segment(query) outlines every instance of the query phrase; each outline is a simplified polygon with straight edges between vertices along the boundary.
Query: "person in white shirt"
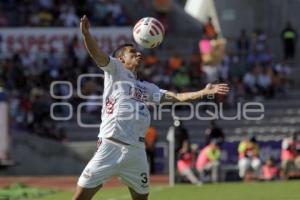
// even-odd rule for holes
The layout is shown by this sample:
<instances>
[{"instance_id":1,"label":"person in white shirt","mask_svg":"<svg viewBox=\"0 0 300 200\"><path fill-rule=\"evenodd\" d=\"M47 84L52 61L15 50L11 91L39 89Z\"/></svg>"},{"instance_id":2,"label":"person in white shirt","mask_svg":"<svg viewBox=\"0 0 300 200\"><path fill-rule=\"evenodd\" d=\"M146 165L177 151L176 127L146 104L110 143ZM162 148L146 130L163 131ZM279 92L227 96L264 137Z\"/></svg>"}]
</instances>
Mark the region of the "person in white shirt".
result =
<instances>
[{"instance_id":1,"label":"person in white shirt","mask_svg":"<svg viewBox=\"0 0 300 200\"><path fill-rule=\"evenodd\" d=\"M84 15L81 19L80 27L84 42L88 52L97 64L104 72L104 86L102 116L102 122L100 126L99 141L99 146L97 151L84 170L78 181L76 191L72 200L90 200L106 181L113 176L119 176L128 187L133 200L147 200L149 192L149 169L145 152L144 135L150 123L150 114L145 102L159 103L164 102L183 102L200 99L208 95L217 94L226 95L229 90L227 84L208 84L204 89L195 92L179 93L175 93L160 89L154 84L136 80L136 71L142 61L142 57L141 53L137 51L132 44L126 44L122 45L115 50L112 57L105 54L102 50L98 48L95 40L91 35L89 31L89 23L87 17Z\"/></svg>"}]
</instances>

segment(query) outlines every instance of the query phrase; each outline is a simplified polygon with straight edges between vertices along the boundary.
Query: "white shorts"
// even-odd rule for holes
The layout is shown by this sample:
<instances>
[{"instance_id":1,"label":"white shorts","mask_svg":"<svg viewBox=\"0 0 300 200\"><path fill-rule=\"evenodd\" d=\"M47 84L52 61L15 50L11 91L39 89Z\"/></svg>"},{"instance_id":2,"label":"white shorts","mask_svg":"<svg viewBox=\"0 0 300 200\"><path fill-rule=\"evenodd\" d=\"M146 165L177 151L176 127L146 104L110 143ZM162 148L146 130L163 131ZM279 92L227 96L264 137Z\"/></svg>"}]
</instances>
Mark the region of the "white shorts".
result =
<instances>
[{"instance_id":1,"label":"white shorts","mask_svg":"<svg viewBox=\"0 0 300 200\"><path fill-rule=\"evenodd\" d=\"M97 151L93 157L87 165L81 175L78 181L78 185L83 188L93 188L98 186L104 183L109 180L113 176L119 176L126 185L131 188L136 192L140 194L145 194L149 193L149 169L147 161L146 153L144 148L137 147L129 145L124 145L116 143L107 139L102 139L102 142L99 147Z\"/></svg>"}]
</instances>

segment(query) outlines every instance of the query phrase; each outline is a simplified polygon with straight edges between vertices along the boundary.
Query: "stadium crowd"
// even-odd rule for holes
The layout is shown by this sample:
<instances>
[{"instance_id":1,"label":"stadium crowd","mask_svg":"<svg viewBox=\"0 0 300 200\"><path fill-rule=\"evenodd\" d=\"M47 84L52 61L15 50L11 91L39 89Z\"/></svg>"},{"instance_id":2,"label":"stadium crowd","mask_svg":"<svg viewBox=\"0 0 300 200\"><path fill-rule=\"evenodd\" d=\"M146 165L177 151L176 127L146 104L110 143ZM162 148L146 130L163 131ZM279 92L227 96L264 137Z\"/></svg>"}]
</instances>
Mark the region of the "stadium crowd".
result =
<instances>
[{"instance_id":1,"label":"stadium crowd","mask_svg":"<svg viewBox=\"0 0 300 200\"><path fill-rule=\"evenodd\" d=\"M155 83L164 89L182 91L188 91L201 88L210 82L227 82L231 84L232 90L225 102L230 106L235 104L235 102L250 99L261 100L267 98L276 98L277 94L286 92L290 84L289 77L292 68L291 63L294 53L286 52L285 59L274 58L272 51L268 46L268 35L262 30L256 30L249 34L243 29L234 40L228 41L234 45L222 52L222 60L214 63L213 56L215 50L214 43L218 38L218 34L209 20L204 26L204 33L199 43L199 52L195 52L187 58L175 51L165 62L156 50L151 50L146 53L144 59L144 65L139 72L139 78ZM75 37L64 46L63 54L58 54L52 49L45 55L30 51L16 52L9 56L0 51L0 87L3 86L9 93L10 110L12 124L15 128L29 130L35 134L40 136L62 141L66 140L65 130L56 126L54 121L50 118L49 112L51 104L60 100L53 99L49 93L51 83L56 80L70 81L75 88L78 76L85 73L101 73L88 56L82 59L75 50L80 42L79 38ZM0 27L34 26L39 27L59 26L64 27L77 27L79 23L79 18L83 13L88 15L93 25L100 26L122 26L131 25L132 21L122 6L113 0L64 1L60 0L28 0L24 1L14 0L8 0L4 3L0 1ZM219 145L225 139L221 136L218 140L208 139L204 147L196 158L193 154L196 149L179 143L176 157L179 158L177 165L179 172L194 183L199 184L205 179L206 171L212 171L211 180L216 183L220 178L219 174L221 149ZM272 159L266 160L264 166L258 159L258 148L254 138L248 138L241 142L237 150L239 154L238 164L240 177L246 179L274 179L279 177L278 168L274 166ZM295 152L295 142L288 138L282 143L282 162L281 166L283 179L288 177L291 170L299 166L299 158ZM99 91L99 83L88 79L82 86L84 94L89 95ZM153 160L153 147L156 137L152 130L146 152L151 155ZM76 108L78 103L85 101L74 94L68 101ZM62 85L58 90L57 94L65 95L69 93L68 88ZM97 108L88 107L87 112L98 112ZM192 168L195 168L200 177L193 176ZM187 142L186 132L179 141ZM67 112L62 107L59 112L63 113ZM285 31L291 31L290 25ZM282 36L285 40L285 35L283 30Z\"/></svg>"},{"instance_id":2,"label":"stadium crowd","mask_svg":"<svg viewBox=\"0 0 300 200\"><path fill-rule=\"evenodd\" d=\"M233 179L234 176L226 174L229 166L230 170L237 171L238 178L245 181L250 181L257 180L261 181L284 180L300 177L300 132L294 132L286 136L281 142L280 158L276 158L261 152L261 147L259 142L254 135L249 134L235 146L234 152L238 154L231 152L230 158L236 157L236 163L233 163L234 167L230 167L230 164L222 156L222 152L229 150L224 147L224 134L221 128L214 123L205 131L207 141L198 148L199 144L192 144L187 130L183 125L181 121L175 129L175 153L177 176L177 181L184 181L199 185L209 182L216 182Z\"/></svg>"},{"instance_id":3,"label":"stadium crowd","mask_svg":"<svg viewBox=\"0 0 300 200\"><path fill-rule=\"evenodd\" d=\"M237 101L252 97L262 98L266 97L271 98L279 92L284 92L288 83L288 78L291 68L287 62L279 63L274 63L271 53L267 50L265 36L260 36L262 39L256 42L254 47L250 46L251 40L244 40L245 44L249 43L249 47L240 47L241 42L244 32L236 41L238 47L236 53L228 53L220 64L213 66L207 66L202 64L200 53L193 54L190 59L186 60L175 52L166 62L161 62L159 57L154 50L145 56L145 61L144 66L140 72L140 78L158 84L162 88L181 91L194 90L205 86L207 82L222 81L231 83L233 88L227 100L228 105L233 105ZM18 126L25 127L32 129L37 133L40 131L43 133L52 132L53 128L48 114L50 105L53 100L49 94L49 88L53 80L59 80L70 81L75 86L78 75L90 72L101 73L92 62L89 57L81 59L77 56L75 48L79 43L78 38L74 38L65 46L64 55L58 55L54 51L50 51L46 56L39 56L33 52L17 52L10 56L2 55L0 61L2 66L1 71L1 81L11 94L11 113L14 120ZM88 81L84 87L88 91L92 90L96 88L95 83ZM82 101L74 95L70 101L75 105ZM43 124L44 118L49 124L45 123L44 127L50 131L41 129L34 129L35 126L40 127L41 123ZM61 86L58 92L62 94L68 93L68 88ZM53 136L53 132L48 134Z\"/></svg>"},{"instance_id":4,"label":"stadium crowd","mask_svg":"<svg viewBox=\"0 0 300 200\"><path fill-rule=\"evenodd\" d=\"M254 97L257 101L263 98L273 98L277 93L285 92L289 82L288 78L291 71L290 63L286 61L280 62L275 62L272 53L268 47L268 39L266 34L261 30L254 31L251 37L242 29L241 33L234 42L236 44L234 48L225 51L222 61L217 63L207 62L204 53L195 52L188 58L183 57L175 51L164 63L161 58L154 49L150 51L144 56L144 64L139 73L139 79L146 80L155 83L161 87L170 90L184 91L193 90L204 87L206 83L222 81L230 83L233 86L231 92L225 102L229 105L234 105L235 102ZM49 108L53 100L49 94L49 87L54 80L62 80L71 82L75 88L77 77L81 74L88 73L101 73L88 56L82 59L76 50L80 42L79 38L75 37L64 46L64 54L57 54L54 50L50 50L46 55L24 50L10 55L6 55L2 52L0 62L3 67L1 69L1 82L10 93L11 111L12 118L14 123L17 127L28 128L35 133L60 140L65 139L63 130L56 130L54 123L49 117ZM95 90L99 91L99 87L96 82L89 80L84 83L83 87L88 95L95 93ZM49 8L55 7L53 1L41 0L36 5ZM204 31L204 39L214 40L217 36L212 35L211 26L209 34ZM76 106L81 100L77 96L73 96L69 101ZM57 94L65 94L69 92L65 86L61 86ZM73 6L59 1L58 2L62 11L66 5ZM31 8L31 0L24 4L24 9ZM12 2L1 6L1 7L16 5ZM56 23L51 23L46 26L52 25L56 25ZM22 23L18 24L11 23L14 25L23 25ZM210 46L212 53L215 50ZM91 108L92 113L96 108ZM61 112L65 112L62 108Z\"/></svg>"},{"instance_id":5,"label":"stadium crowd","mask_svg":"<svg viewBox=\"0 0 300 200\"><path fill-rule=\"evenodd\" d=\"M67 0L27 0L23 1L17 0L0 1L0 27L30 26L31 27L35 26L44 27L53 26L72 27L76 27L79 25L80 17L84 14L88 14L93 25L102 26L122 26L130 24L130 20L122 5L113 0L91 0L85 1L81 0L77 1Z\"/></svg>"}]
</instances>

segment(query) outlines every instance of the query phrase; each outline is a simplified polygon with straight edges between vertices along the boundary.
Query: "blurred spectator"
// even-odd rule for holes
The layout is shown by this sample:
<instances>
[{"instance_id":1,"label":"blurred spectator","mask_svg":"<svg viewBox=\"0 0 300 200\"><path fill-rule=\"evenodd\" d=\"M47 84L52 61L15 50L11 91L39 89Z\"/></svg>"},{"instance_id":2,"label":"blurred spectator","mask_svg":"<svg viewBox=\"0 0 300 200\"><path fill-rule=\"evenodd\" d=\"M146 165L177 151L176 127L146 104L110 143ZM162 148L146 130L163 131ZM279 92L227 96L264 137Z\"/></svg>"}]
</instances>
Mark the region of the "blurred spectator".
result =
<instances>
[{"instance_id":1,"label":"blurred spectator","mask_svg":"<svg viewBox=\"0 0 300 200\"><path fill-rule=\"evenodd\" d=\"M108 12L111 12L113 17L116 18L121 14L122 14L122 9L120 4L116 2L114 1L116 0L111 0L107 1L107 8Z\"/></svg>"},{"instance_id":2,"label":"blurred spectator","mask_svg":"<svg viewBox=\"0 0 300 200\"><path fill-rule=\"evenodd\" d=\"M244 29L242 29L240 33L239 37L238 37L236 42L237 48L238 51L240 56L244 56L247 55L250 47L250 40L247 34L246 35L246 30Z\"/></svg>"},{"instance_id":3,"label":"blurred spectator","mask_svg":"<svg viewBox=\"0 0 300 200\"><path fill-rule=\"evenodd\" d=\"M144 65L148 67L149 65L149 67L154 65L154 66L158 64L159 62L159 58L155 52L154 50L150 50L149 54L145 55L144 58Z\"/></svg>"},{"instance_id":4,"label":"blurred spectator","mask_svg":"<svg viewBox=\"0 0 300 200\"><path fill-rule=\"evenodd\" d=\"M211 42L208 36L204 35L200 40L198 46L199 44L199 49L201 56L202 59L204 64L210 63L212 60L212 54L213 48L211 44Z\"/></svg>"},{"instance_id":5,"label":"blurred spectator","mask_svg":"<svg viewBox=\"0 0 300 200\"><path fill-rule=\"evenodd\" d=\"M169 12L170 9L172 4L172 0L152 0L152 5L156 12L162 13L166 13Z\"/></svg>"},{"instance_id":6,"label":"blurred spectator","mask_svg":"<svg viewBox=\"0 0 300 200\"><path fill-rule=\"evenodd\" d=\"M79 25L79 21L80 21L78 16L76 15L74 6L73 6L69 5L71 6L65 7L63 8L59 17L59 20L62 22L63 26L68 27L77 27Z\"/></svg>"},{"instance_id":7,"label":"blurred spectator","mask_svg":"<svg viewBox=\"0 0 300 200\"><path fill-rule=\"evenodd\" d=\"M180 156L179 160L177 162L177 169L180 175L184 177L190 182L197 185L201 185L202 183L197 177L193 171L193 156L191 151L188 151Z\"/></svg>"},{"instance_id":8,"label":"blurred spectator","mask_svg":"<svg viewBox=\"0 0 300 200\"><path fill-rule=\"evenodd\" d=\"M288 60L290 59L294 59L296 49L296 45L298 37L297 33L293 26L292 26L291 22L287 22L286 25L286 26L281 33L281 38L283 43L284 59Z\"/></svg>"},{"instance_id":9,"label":"blurred spectator","mask_svg":"<svg viewBox=\"0 0 300 200\"><path fill-rule=\"evenodd\" d=\"M157 139L157 132L155 127L151 126L150 126L147 131L145 135L145 140L146 152L150 168L150 173L153 174L155 173L155 146Z\"/></svg>"},{"instance_id":10,"label":"blurred spectator","mask_svg":"<svg viewBox=\"0 0 300 200\"><path fill-rule=\"evenodd\" d=\"M281 156L281 163L282 175L284 179L288 179L288 178L296 175L300 175L300 155L298 151L297 152L297 147L298 137L299 137L297 132L294 133L290 135L292 136L286 137L288 138L283 139L282 143Z\"/></svg>"},{"instance_id":11,"label":"blurred spectator","mask_svg":"<svg viewBox=\"0 0 300 200\"><path fill-rule=\"evenodd\" d=\"M218 70L217 66L209 65L204 65L202 68L203 72L204 71L206 75L206 82L209 83L214 83L218 81L219 77Z\"/></svg>"},{"instance_id":12,"label":"blurred spectator","mask_svg":"<svg viewBox=\"0 0 300 200\"><path fill-rule=\"evenodd\" d=\"M124 11L124 10L121 4L116 2L114 1L116 0L110 0L107 4L108 17L109 16L111 16L113 20L114 21L110 24L108 25L118 25L116 26L128 25L129 23L128 17Z\"/></svg>"},{"instance_id":13,"label":"blurred spectator","mask_svg":"<svg viewBox=\"0 0 300 200\"><path fill-rule=\"evenodd\" d=\"M191 79L191 86L192 88L197 90L199 88L205 87L206 82L207 84L207 79L206 74L203 70L201 56L198 52L194 52L191 56L190 61L189 67L190 65L189 75Z\"/></svg>"},{"instance_id":14,"label":"blurred spectator","mask_svg":"<svg viewBox=\"0 0 300 200\"><path fill-rule=\"evenodd\" d=\"M257 67L253 67L250 71L246 73L243 79L243 82L245 86L245 91L250 95L258 95L259 93L259 89L257 85L257 77L259 73L259 66L255 66Z\"/></svg>"},{"instance_id":15,"label":"blurred spectator","mask_svg":"<svg viewBox=\"0 0 300 200\"><path fill-rule=\"evenodd\" d=\"M175 72L173 78L172 76L172 81L174 85L177 89L177 90L181 90L188 87L189 85L190 87L191 81L189 74L188 75L186 67L183 67L181 68Z\"/></svg>"},{"instance_id":16,"label":"blurred spectator","mask_svg":"<svg viewBox=\"0 0 300 200\"><path fill-rule=\"evenodd\" d=\"M260 29L256 30L253 34L254 50L260 53L261 52L265 51L267 46L266 42L267 40L267 36L265 32L263 30Z\"/></svg>"},{"instance_id":17,"label":"blurred spectator","mask_svg":"<svg viewBox=\"0 0 300 200\"><path fill-rule=\"evenodd\" d=\"M154 50L151 50L149 53L144 56L144 68L140 68L139 75L140 79L147 81L149 81L153 80L153 76L155 76L155 68L159 68L161 64L160 61L159 57L157 55Z\"/></svg>"},{"instance_id":18,"label":"blurred spectator","mask_svg":"<svg viewBox=\"0 0 300 200\"><path fill-rule=\"evenodd\" d=\"M90 9L93 11L94 15L92 16L91 17L94 22L95 20L95 24L98 25L107 24L106 20L106 16L108 15L107 3L104 1L95 1L93 5L92 4Z\"/></svg>"},{"instance_id":19,"label":"blurred spectator","mask_svg":"<svg viewBox=\"0 0 300 200\"><path fill-rule=\"evenodd\" d=\"M246 94L244 86L243 81L241 78L237 77L232 77L232 87L228 97L228 102L231 106L235 106L235 103L238 102L243 101L245 98Z\"/></svg>"},{"instance_id":20,"label":"blurred spectator","mask_svg":"<svg viewBox=\"0 0 300 200\"><path fill-rule=\"evenodd\" d=\"M231 60L230 66L229 68L229 72L232 77L238 77L236 78L243 77L246 73L246 66L245 64L238 55L232 55Z\"/></svg>"},{"instance_id":21,"label":"blurred spectator","mask_svg":"<svg viewBox=\"0 0 300 200\"><path fill-rule=\"evenodd\" d=\"M220 161L221 152L217 144L217 141L215 140L211 140L210 144L206 145L200 152L197 159L196 164L196 168L198 171L200 175L202 182L205 178L205 174L206 172L210 172L211 174L211 181L214 182L218 182L220 179Z\"/></svg>"},{"instance_id":22,"label":"blurred spectator","mask_svg":"<svg viewBox=\"0 0 300 200\"><path fill-rule=\"evenodd\" d=\"M264 31L256 31L252 38L242 32L239 38L234 40L237 44L238 51L246 51L249 47L248 55L241 56L240 52L235 52L228 54L220 65L211 62L207 64L204 56L194 53L190 59L175 53L167 60L164 53L158 53L154 48L145 58L145 67L140 69L141 79L156 83L167 90L196 90L205 86L206 82L225 81L232 85L231 102L244 99L246 87L254 90L250 97L258 95L269 95L269 90L275 97L277 92L285 91L289 82L289 75L291 71L291 63L284 61L276 65L272 65L273 59L272 54L267 47L268 38ZM98 69L82 49L81 41L75 36L69 41L64 41L64 51L59 55L52 50L46 53L36 50L20 51L10 55L0 51L0 74L10 94L14 126L20 128L32 130L40 124L38 116L45 111L36 108L40 101L35 95L31 95L31 89L38 89L44 94L48 93L51 82L55 80L70 81L76 88L76 80L79 74L86 73L99 73ZM53 1L49 0L21 1L11 0L0 5L0 26L77 26L81 13L87 13L92 23L98 26L124 25L130 21L120 1L92 0L86 1ZM215 50L215 42L210 41L210 38L215 38L217 34L209 18L205 31L209 33L203 37L203 43L199 44L203 54L210 53ZM81 102L80 98L71 96L70 101L74 107ZM259 67L257 74L252 75L251 69L258 63ZM44 102L52 101L51 97L44 95L40 95ZM92 106L86 110L92 112L98 112L98 107ZM63 95L69 91L65 87L58 88ZM102 86L94 82L90 84L96 89ZM51 121L45 120L44 125L50 127ZM167 46L159 51L170 51ZM86 95L93 95L96 90L92 90ZM163 18L167 22L168 18L165 14ZM0 37L0 45L5 43ZM212 59L213 55L209 55L208 61ZM59 112L65 112L62 108Z\"/></svg>"},{"instance_id":23,"label":"blurred spectator","mask_svg":"<svg viewBox=\"0 0 300 200\"><path fill-rule=\"evenodd\" d=\"M182 122L183 121L175 120L175 140L175 159L178 160L182 154L187 153L190 147L190 144L188 132L186 128L184 126Z\"/></svg>"},{"instance_id":24,"label":"blurred spectator","mask_svg":"<svg viewBox=\"0 0 300 200\"><path fill-rule=\"evenodd\" d=\"M258 78L257 83L258 87L263 95L267 97L271 97L273 94L272 87L271 89L272 83L272 79L270 75L268 74L268 70L266 67L264 70L263 68L263 72L259 74L257 80Z\"/></svg>"},{"instance_id":25,"label":"blurred spectator","mask_svg":"<svg viewBox=\"0 0 300 200\"><path fill-rule=\"evenodd\" d=\"M211 141L216 141L218 146L219 146L220 148L223 143L225 139L225 136L222 129L216 125L215 121L211 121L210 123L210 127L207 129L206 129L205 133L206 139L206 143L207 145L211 143Z\"/></svg>"},{"instance_id":26,"label":"blurred spectator","mask_svg":"<svg viewBox=\"0 0 300 200\"><path fill-rule=\"evenodd\" d=\"M180 57L178 53L175 52L169 57L168 62L168 68L171 72L175 72L173 71L177 70L182 67L183 63L183 61L182 57Z\"/></svg>"},{"instance_id":27,"label":"blurred spectator","mask_svg":"<svg viewBox=\"0 0 300 200\"><path fill-rule=\"evenodd\" d=\"M51 9L53 6L53 1L51 0L38 0L38 5L42 8Z\"/></svg>"},{"instance_id":28,"label":"blurred spectator","mask_svg":"<svg viewBox=\"0 0 300 200\"><path fill-rule=\"evenodd\" d=\"M0 27L3 27L8 25L8 20L6 16L5 16L3 11L1 7L0 8Z\"/></svg>"},{"instance_id":29,"label":"blurred spectator","mask_svg":"<svg viewBox=\"0 0 300 200\"><path fill-rule=\"evenodd\" d=\"M249 180L256 179L259 177L261 162L259 158L259 147L256 140L255 136L251 136L245 139L246 140L241 141L238 147L239 159L238 163L239 171L239 176L245 180Z\"/></svg>"},{"instance_id":30,"label":"blurred spectator","mask_svg":"<svg viewBox=\"0 0 300 200\"><path fill-rule=\"evenodd\" d=\"M33 22L34 24L32 25L41 26L50 26L54 24L54 18L53 13L50 12L50 10L43 8L45 9L40 9L36 14Z\"/></svg>"},{"instance_id":31,"label":"blurred spectator","mask_svg":"<svg viewBox=\"0 0 300 200\"><path fill-rule=\"evenodd\" d=\"M217 33L214 26L212 22L212 18L210 17L208 17L206 23L204 25L203 30L204 28L204 33L207 38L211 40L214 39L218 38L217 37Z\"/></svg>"},{"instance_id":32,"label":"blurred spectator","mask_svg":"<svg viewBox=\"0 0 300 200\"><path fill-rule=\"evenodd\" d=\"M262 180L269 181L278 179L279 175L279 170L277 166L275 164L272 158L268 158L263 166L262 165L261 178Z\"/></svg>"},{"instance_id":33,"label":"blurred spectator","mask_svg":"<svg viewBox=\"0 0 300 200\"><path fill-rule=\"evenodd\" d=\"M90 18L92 24L103 26L109 26L114 25L119 26L128 25L130 20L129 20L128 16L120 3L112 0L108 1L87 1L85 4L81 3L85 1L58 1L48 0L26 1L22 2L22 1L11 0L11 1L1 8L0 9L0 26L47 26L58 26L71 27L79 25L79 18L83 13L87 14ZM16 12L14 9L15 5L17 5ZM88 12L88 8L94 12Z\"/></svg>"},{"instance_id":34,"label":"blurred spectator","mask_svg":"<svg viewBox=\"0 0 300 200\"><path fill-rule=\"evenodd\" d=\"M228 55L224 55L223 59L219 65L218 64L218 69L219 77L221 82L228 82L229 80L229 71L230 59Z\"/></svg>"},{"instance_id":35,"label":"blurred spectator","mask_svg":"<svg viewBox=\"0 0 300 200\"><path fill-rule=\"evenodd\" d=\"M188 165L189 167L191 162L188 158L187 161L179 162L181 163L179 169L178 166L178 161L181 160L183 155L189 155L186 153L190 153L190 145L189 136L187 130L184 126L182 122L177 119L174 119L174 143L174 154L175 152L174 159L174 166L177 166L176 170L182 170L182 163L184 166L183 165L184 170ZM181 181L181 179L177 179L181 177L177 175L185 176L178 171L176 171L180 173L176 173L176 181ZM170 135L172 134L168 134L167 138L169 141L173 139L168 137L172 136ZM184 157L187 158L189 157Z\"/></svg>"}]
</instances>

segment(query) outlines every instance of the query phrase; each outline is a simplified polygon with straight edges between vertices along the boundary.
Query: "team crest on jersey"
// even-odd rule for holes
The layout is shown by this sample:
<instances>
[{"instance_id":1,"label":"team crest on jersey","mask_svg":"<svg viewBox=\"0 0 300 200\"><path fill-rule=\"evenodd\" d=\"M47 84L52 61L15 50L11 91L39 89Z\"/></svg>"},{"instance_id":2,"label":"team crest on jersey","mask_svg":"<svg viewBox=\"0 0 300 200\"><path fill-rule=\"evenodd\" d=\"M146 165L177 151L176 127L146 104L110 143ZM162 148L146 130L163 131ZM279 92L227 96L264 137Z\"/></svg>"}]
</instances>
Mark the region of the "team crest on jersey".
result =
<instances>
[{"instance_id":1,"label":"team crest on jersey","mask_svg":"<svg viewBox=\"0 0 300 200\"><path fill-rule=\"evenodd\" d=\"M144 102L147 100L147 96L146 89L144 87L134 86L136 87L132 88L130 94L131 92L130 96L134 98L134 99L139 101Z\"/></svg>"},{"instance_id":2,"label":"team crest on jersey","mask_svg":"<svg viewBox=\"0 0 300 200\"><path fill-rule=\"evenodd\" d=\"M145 91L141 90L143 89L138 88L134 88L132 91L131 96L135 99L143 102L146 101L146 95Z\"/></svg>"}]
</instances>

